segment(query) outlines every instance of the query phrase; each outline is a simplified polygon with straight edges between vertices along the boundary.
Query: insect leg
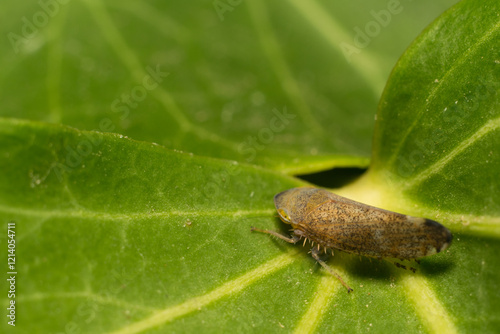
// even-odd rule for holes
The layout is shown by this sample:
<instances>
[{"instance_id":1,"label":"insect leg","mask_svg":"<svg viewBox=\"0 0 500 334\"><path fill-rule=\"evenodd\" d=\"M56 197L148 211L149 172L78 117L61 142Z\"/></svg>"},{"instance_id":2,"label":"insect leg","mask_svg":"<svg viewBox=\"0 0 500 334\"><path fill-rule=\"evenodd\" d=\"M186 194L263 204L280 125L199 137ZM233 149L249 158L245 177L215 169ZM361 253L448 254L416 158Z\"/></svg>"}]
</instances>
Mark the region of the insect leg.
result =
<instances>
[{"instance_id":1,"label":"insect leg","mask_svg":"<svg viewBox=\"0 0 500 334\"><path fill-rule=\"evenodd\" d=\"M301 237L297 236L289 237L280 233L273 231L269 230L265 230L253 227L251 227L251 231L256 231L273 235L289 243L293 243L294 244L301 239L299 238Z\"/></svg>"},{"instance_id":2,"label":"insect leg","mask_svg":"<svg viewBox=\"0 0 500 334\"><path fill-rule=\"evenodd\" d=\"M402 264L398 262L389 261L387 262L393 263L396 267L401 268L406 270L408 269L412 271L414 273L415 273L417 269L416 269L412 267L407 267L407 266Z\"/></svg>"},{"instance_id":3,"label":"insect leg","mask_svg":"<svg viewBox=\"0 0 500 334\"><path fill-rule=\"evenodd\" d=\"M338 278L342 285L346 288L348 293L354 290L348 286L344 281L340 275L338 274L322 260L319 257L319 255L320 251L313 247L311 251L311 253L313 257L319 264L333 275Z\"/></svg>"}]
</instances>

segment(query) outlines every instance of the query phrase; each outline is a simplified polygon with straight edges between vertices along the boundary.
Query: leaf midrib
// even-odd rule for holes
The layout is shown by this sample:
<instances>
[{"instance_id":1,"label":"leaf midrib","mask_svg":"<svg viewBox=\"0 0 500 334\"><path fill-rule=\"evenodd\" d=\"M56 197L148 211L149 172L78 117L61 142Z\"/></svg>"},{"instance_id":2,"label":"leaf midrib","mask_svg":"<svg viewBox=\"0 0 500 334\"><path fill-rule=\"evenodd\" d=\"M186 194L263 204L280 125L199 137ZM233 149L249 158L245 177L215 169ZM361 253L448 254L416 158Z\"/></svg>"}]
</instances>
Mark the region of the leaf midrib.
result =
<instances>
[{"instance_id":1,"label":"leaf midrib","mask_svg":"<svg viewBox=\"0 0 500 334\"><path fill-rule=\"evenodd\" d=\"M33 217L48 218L70 218L93 219L99 219L113 221L124 221L134 219L151 218L155 217L160 218L185 217L227 217L231 218L246 217L273 216L275 211L274 209L246 210L228 210L224 211L218 210L200 210L184 211L178 210L154 212L136 212L123 214L85 210L65 210L53 209L47 210L8 206L0 205L0 212L9 214L13 214Z\"/></svg>"}]
</instances>

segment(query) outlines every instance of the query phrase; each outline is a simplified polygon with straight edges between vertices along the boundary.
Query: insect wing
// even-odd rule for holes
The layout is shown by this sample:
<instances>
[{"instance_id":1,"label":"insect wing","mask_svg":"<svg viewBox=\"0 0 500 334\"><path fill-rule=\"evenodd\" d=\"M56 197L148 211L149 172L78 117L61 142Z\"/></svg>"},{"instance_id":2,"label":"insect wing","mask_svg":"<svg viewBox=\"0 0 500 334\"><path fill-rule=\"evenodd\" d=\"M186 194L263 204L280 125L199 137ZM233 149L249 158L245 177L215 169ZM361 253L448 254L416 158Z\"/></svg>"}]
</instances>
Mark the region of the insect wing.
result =
<instances>
[{"instance_id":1,"label":"insect wing","mask_svg":"<svg viewBox=\"0 0 500 334\"><path fill-rule=\"evenodd\" d=\"M380 258L387 257L406 259L413 259L434 254L446 249L451 241L451 233L442 225L429 219L412 217L363 204L319 189L317 193L312 193L306 207L307 214L302 218L299 226L309 238L324 246L362 255Z\"/></svg>"},{"instance_id":2,"label":"insect wing","mask_svg":"<svg viewBox=\"0 0 500 334\"><path fill-rule=\"evenodd\" d=\"M413 217L377 208L345 198L322 189L306 187L290 189L279 193L274 197L275 206L281 220L292 226L294 235L290 237L277 232L252 228L252 230L271 234L293 244L303 238L304 242L308 239L316 243L311 251L313 258L333 275L347 288L348 292L352 291L349 285L318 256L322 248L330 248L377 258L389 257L403 259L414 259L437 253L445 249L450 245L452 238L450 231L440 224L429 219Z\"/></svg>"}]
</instances>

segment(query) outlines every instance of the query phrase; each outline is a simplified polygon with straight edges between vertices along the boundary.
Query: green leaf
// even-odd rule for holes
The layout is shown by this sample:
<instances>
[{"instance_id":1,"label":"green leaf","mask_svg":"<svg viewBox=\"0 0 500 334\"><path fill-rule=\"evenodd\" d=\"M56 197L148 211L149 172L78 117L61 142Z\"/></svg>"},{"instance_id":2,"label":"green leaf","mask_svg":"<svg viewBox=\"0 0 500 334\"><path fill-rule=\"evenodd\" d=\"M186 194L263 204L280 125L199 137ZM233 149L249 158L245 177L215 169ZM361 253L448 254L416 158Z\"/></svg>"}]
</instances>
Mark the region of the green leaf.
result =
<instances>
[{"instance_id":1,"label":"green leaf","mask_svg":"<svg viewBox=\"0 0 500 334\"><path fill-rule=\"evenodd\" d=\"M170 148L264 166L287 173L305 173L340 166L367 167L373 130L373 119L378 98L391 68L404 49L426 24L456 0L436 4L431 0L399 4L397 13L389 16L374 36L362 41L363 47L355 48L356 28L363 29L376 20L371 12L387 11L387 0L372 1L369 8L360 0L342 4L313 1L234 1L227 11L216 9L215 3L227 3L228 0L176 2L172 1L136 2L87 0L62 3L55 0L45 0L51 5L49 10L35 2L11 1L4 2L4 18L0 24L8 34L0 43L1 48L6 51L0 59L3 71L0 81L1 115L66 124L81 129L121 133L135 139L158 143ZM287 124L273 123L277 112L285 110L294 117ZM148 79L152 69L161 72L158 85ZM346 57L341 47L343 42L358 52Z\"/></svg>"},{"instance_id":2,"label":"green leaf","mask_svg":"<svg viewBox=\"0 0 500 334\"><path fill-rule=\"evenodd\" d=\"M414 215L420 215L436 219L454 231L454 243L447 252L452 253L450 263L433 266L433 272L406 281L411 292L408 296L420 318L426 319L429 331L495 332L499 329L500 295L494 292L499 287L497 281L490 280L500 275L500 270L496 264L498 258L500 230L500 159L497 153L500 142L500 55L498 47L500 40L500 4L496 1L463 1L444 14L422 33L399 61L392 74L380 102L375 132L373 158L369 172L353 184L339 191L342 195L354 197L361 201ZM438 275L440 279L428 290L415 280L420 279L432 282Z\"/></svg>"},{"instance_id":3,"label":"green leaf","mask_svg":"<svg viewBox=\"0 0 500 334\"><path fill-rule=\"evenodd\" d=\"M336 111L315 120L335 120L331 126L346 129L328 143L305 122L289 85L276 95L279 80L269 81L268 72L248 69L271 67L277 77L300 73L302 58L314 53L314 46L298 48L279 42L287 58L275 58L277 50L268 33L277 30L284 39L290 16L281 14L300 15L311 26L308 37L319 32L318 45L324 42L321 27L328 22L312 5L290 0L288 8L279 3L246 2L228 13L223 23L213 20L212 4L194 13L188 5L176 4L186 27L142 6L126 11L128 5L72 2L55 17L43 36L39 33L19 58L2 58L4 64L18 63L12 72L4 73L3 115L68 124L80 129L42 122L0 118L0 220L2 224L2 263L7 264L7 222L16 222L16 332L96 333L179 332L338 332L413 333L498 332L500 307L497 255L500 251L497 171L500 165L494 149L498 146L498 3L463 1L444 14L415 41L398 63L385 89L377 116L372 166L367 174L353 184L335 191L351 198L406 213L434 218L450 228L455 237L448 251L421 260L416 275L388 263L337 252L328 262L355 290L349 295L336 279L319 266L301 245L290 245L250 230L251 226L289 232L275 215L272 199L277 192L306 183L285 174L335 165L343 155L346 165L355 165L355 150L339 150L332 143L354 140L354 148L361 150L366 140L364 118L371 102L363 101L364 89L351 101L340 100L345 120ZM239 89L211 76L230 76L257 71L259 81L274 98L267 111L252 109L262 120L254 124L244 119L243 112L226 124L212 113L224 99L215 94L222 83L228 92ZM180 75L175 84L150 92L155 101L145 99L123 125L116 114L107 115L110 103L123 92L129 92L141 80L146 64L164 64L157 58L176 59L183 49L189 61L177 63ZM302 120L284 131L248 165L228 148L220 137L236 143L268 126L274 105L282 112L285 105ZM228 47L223 42L243 35L247 26L251 26L258 40L241 36L246 48L234 46L239 57L222 59L246 66L216 62L216 51ZM151 56L156 33L176 40L182 47ZM244 61L249 49L258 44L271 60L263 66L260 59ZM352 78L328 90L329 101L360 82ZM83 131L96 128L108 115L118 134ZM332 82L328 72L315 60L309 66L324 74L314 89ZM159 29L140 32L130 28L144 18ZM363 63L347 66L368 85ZM7 25L26 14L20 9L5 19ZM28 82L35 87L20 97L19 90ZM207 32L207 21L214 24L212 33L220 33L221 40ZM192 28L207 38L193 42ZM58 47L78 53L73 60L66 56L72 53L57 52ZM42 70L47 61L52 70L46 79ZM431 140L436 129L444 131L437 142ZM173 101L182 106L177 113L168 108ZM1 332L12 332L4 317ZM0 291L10 291L6 280L1 281ZM133 49L125 43L124 35L135 41ZM1 306L6 309L10 301L4 293ZM308 95L307 106L320 102ZM353 100L367 108L357 112ZM232 29L220 28L234 18ZM163 145L200 154L185 153L167 148ZM446 114L445 107L452 108L457 114ZM174 5L155 4L163 10ZM294 66L281 67L293 58ZM81 33L89 39L74 39ZM80 73L86 67L91 77ZM116 54L123 64L115 65ZM291 31L305 28L298 24Z\"/></svg>"},{"instance_id":4,"label":"green leaf","mask_svg":"<svg viewBox=\"0 0 500 334\"><path fill-rule=\"evenodd\" d=\"M4 120L0 123L1 158L1 221L15 221L17 234L18 302L18 323L26 332L35 332L43 328L48 331L64 331L74 323L82 332L101 332L132 324L163 309L174 309L200 295L207 299L181 310L181 315L194 311L201 305L227 297L233 291L244 289L257 279L276 279L273 274L288 266L293 260L291 253L275 247L263 247L269 240L250 233L250 224L274 221L271 197L282 189L300 185L299 181L259 168L174 152L153 144L133 141L120 135L94 133L22 121ZM174 320L176 311L166 316ZM234 280L242 285L230 284ZM5 279L2 288L6 291Z\"/></svg>"},{"instance_id":5,"label":"green leaf","mask_svg":"<svg viewBox=\"0 0 500 334\"><path fill-rule=\"evenodd\" d=\"M366 177L366 181L377 183L376 189L385 193L383 201L387 201L388 196L393 198L393 208L411 208L417 214L427 213L455 228L461 230L500 236L500 180L498 176L500 157L496 153L500 144L500 51L498 47L500 39L499 5L497 1L483 1L480 6L471 1L465 1L445 13L417 39L400 60L394 70L381 100L377 118L371 174Z\"/></svg>"}]
</instances>

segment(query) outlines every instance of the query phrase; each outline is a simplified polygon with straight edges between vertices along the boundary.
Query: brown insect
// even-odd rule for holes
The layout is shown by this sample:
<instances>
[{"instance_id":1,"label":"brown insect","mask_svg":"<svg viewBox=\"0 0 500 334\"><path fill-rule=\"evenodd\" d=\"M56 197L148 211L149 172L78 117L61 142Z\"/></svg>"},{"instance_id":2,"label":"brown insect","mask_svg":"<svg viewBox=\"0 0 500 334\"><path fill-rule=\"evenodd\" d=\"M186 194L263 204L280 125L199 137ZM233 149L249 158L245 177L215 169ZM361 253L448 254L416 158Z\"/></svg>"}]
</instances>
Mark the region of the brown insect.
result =
<instances>
[{"instance_id":1,"label":"brown insect","mask_svg":"<svg viewBox=\"0 0 500 334\"><path fill-rule=\"evenodd\" d=\"M448 248L452 240L452 234L448 229L433 220L409 216L385 210L354 201L321 189L305 187L291 189L277 194L274 198L275 205L280 218L284 222L292 225L293 236L289 237L274 231L252 228L252 230L270 234L290 243L296 243L302 239L311 241L313 245L311 252L314 259L322 266L339 279L349 292L353 291L319 256L322 247L324 252L328 249L334 249L370 257L380 258L394 258L404 260L416 259L438 253ZM400 267L406 267L400 264L396 264Z\"/></svg>"}]
</instances>

